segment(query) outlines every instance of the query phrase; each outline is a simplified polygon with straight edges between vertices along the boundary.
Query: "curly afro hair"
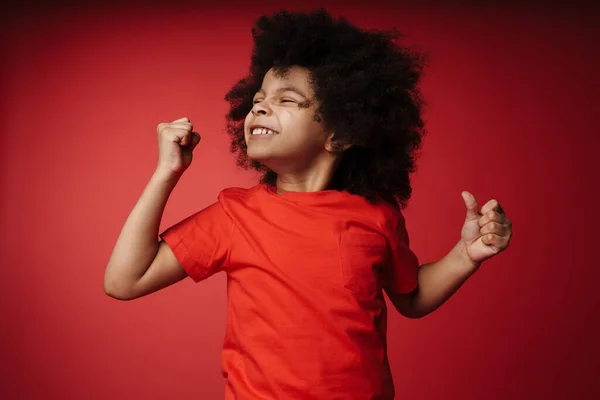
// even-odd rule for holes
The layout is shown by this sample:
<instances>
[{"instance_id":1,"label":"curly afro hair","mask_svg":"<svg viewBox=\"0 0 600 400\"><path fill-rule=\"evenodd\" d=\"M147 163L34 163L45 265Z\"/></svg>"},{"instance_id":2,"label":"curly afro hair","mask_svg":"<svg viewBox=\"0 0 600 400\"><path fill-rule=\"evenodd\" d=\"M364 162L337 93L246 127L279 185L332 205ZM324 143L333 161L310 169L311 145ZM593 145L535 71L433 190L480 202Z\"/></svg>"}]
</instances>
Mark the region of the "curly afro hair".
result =
<instances>
[{"instance_id":1,"label":"curly afro hair","mask_svg":"<svg viewBox=\"0 0 600 400\"><path fill-rule=\"evenodd\" d=\"M412 192L409 174L415 171L417 154L425 131L422 116L423 101L418 87L425 60L423 54L396 44L395 40L402 36L395 30L361 30L342 18L335 19L323 8L308 13L283 11L257 19L252 30L254 45L249 74L235 84L224 98L231 104L227 116L227 131L231 138L231 153L237 153L237 165L248 169L253 168L263 173L260 182L275 186L277 174L257 161L249 159L244 134L244 119L253 106L253 97L260 88L265 74L272 68L281 73L294 66L307 68L319 107L317 111L323 121L334 133L334 145L338 152L344 144L351 144L350 148L343 152L333 177L332 187L359 195L372 202L378 197L404 208Z\"/></svg>"}]
</instances>

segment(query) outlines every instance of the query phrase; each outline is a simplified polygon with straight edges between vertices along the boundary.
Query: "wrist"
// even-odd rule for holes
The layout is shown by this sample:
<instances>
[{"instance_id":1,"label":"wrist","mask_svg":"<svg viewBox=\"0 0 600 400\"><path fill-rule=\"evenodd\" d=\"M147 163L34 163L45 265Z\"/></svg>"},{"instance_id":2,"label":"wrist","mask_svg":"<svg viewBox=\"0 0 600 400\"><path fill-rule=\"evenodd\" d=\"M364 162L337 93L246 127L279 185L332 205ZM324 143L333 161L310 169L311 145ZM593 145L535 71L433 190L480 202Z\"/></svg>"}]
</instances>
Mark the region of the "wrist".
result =
<instances>
[{"instance_id":1,"label":"wrist","mask_svg":"<svg viewBox=\"0 0 600 400\"><path fill-rule=\"evenodd\" d=\"M455 261L457 266L462 270L472 273L478 270L481 265L481 262L476 262L472 260L468 253L465 243L461 239L457 244L452 251L454 255Z\"/></svg>"},{"instance_id":2,"label":"wrist","mask_svg":"<svg viewBox=\"0 0 600 400\"><path fill-rule=\"evenodd\" d=\"M154 172L151 179L157 181L171 185L176 185L182 175L174 173L170 171L158 168Z\"/></svg>"}]
</instances>

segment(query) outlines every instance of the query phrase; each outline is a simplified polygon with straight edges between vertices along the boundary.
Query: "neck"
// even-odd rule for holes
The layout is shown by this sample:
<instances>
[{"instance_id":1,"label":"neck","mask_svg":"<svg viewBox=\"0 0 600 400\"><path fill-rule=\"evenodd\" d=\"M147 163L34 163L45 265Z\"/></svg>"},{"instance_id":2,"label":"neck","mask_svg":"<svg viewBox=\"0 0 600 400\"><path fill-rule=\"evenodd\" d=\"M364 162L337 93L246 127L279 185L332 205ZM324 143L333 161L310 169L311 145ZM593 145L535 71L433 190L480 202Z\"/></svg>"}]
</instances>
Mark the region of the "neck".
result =
<instances>
[{"instance_id":1,"label":"neck","mask_svg":"<svg viewBox=\"0 0 600 400\"><path fill-rule=\"evenodd\" d=\"M277 187L277 193L294 192L314 192L326 190L330 188L330 179L322 177L315 177L304 179L302 177L294 176L278 176L276 185Z\"/></svg>"},{"instance_id":2,"label":"neck","mask_svg":"<svg viewBox=\"0 0 600 400\"><path fill-rule=\"evenodd\" d=\"M323 158L313 166L302 171L289 171L281 172L275 171L277 174L277 180L276 184L278 193L293 192L313 192L331 189L332 181L339 159L328 153L328 156Z\"/></svg>"}]
</instances>

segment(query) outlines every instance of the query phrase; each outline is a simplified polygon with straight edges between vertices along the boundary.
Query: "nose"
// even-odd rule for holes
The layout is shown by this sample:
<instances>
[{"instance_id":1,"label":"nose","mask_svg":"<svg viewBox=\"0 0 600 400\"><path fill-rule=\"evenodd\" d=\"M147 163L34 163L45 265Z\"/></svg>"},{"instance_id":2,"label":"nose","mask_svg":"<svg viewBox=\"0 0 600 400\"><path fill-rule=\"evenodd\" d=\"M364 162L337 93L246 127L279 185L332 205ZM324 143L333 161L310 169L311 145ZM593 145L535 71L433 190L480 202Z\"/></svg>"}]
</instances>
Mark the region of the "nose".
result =
<instances>
[{"instance_id":1,"label":"nose","mask_svg":"<svg viewBox=\"0 0 600 400\"><path fill-rule=\"evenodd\" d=\"M251 111L255 116L262 115L269 115L271 112L270 106L268 105L266 101L263 100L254 104Z\"/></svg>"}]
</instances>

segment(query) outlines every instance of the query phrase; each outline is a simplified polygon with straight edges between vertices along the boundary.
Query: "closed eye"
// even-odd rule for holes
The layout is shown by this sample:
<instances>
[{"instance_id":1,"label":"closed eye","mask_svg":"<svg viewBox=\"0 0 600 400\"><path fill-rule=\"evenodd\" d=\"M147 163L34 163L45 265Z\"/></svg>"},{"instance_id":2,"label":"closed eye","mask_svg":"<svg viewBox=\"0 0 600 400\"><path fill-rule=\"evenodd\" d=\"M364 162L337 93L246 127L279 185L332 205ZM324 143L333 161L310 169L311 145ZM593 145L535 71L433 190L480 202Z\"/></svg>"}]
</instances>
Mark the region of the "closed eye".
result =
<instances>
[{"instance_id":1,"label":"closed eye","mask_svg":"<svg viewBox=\"0 0 600 400\"><path fill-rule=\"evenodd\" d=\"M282 99L281 102L283 103L287 102L298 103L295 100L289 99ZM263 100L257 99L255 101L254 99L252 103L255 104L259 103Z\"/></svg>"}]
</instances>

